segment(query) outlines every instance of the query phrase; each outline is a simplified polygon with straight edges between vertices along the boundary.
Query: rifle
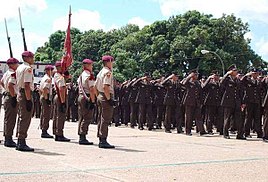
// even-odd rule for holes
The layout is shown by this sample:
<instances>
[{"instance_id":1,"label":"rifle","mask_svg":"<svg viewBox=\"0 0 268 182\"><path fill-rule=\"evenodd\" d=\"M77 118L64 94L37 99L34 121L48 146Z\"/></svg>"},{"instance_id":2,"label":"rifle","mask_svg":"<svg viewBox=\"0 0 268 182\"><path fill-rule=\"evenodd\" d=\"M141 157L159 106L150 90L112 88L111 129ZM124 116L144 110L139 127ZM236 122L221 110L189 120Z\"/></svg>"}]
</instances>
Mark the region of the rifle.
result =
<instances>
[{"instance_id":1,"label":"rifle","mask_svg":"<svg viewBox=\"0 0 268 182\"><path fill-rule=\"evenodd\" d=\"M6 24L6 19L4 19L5 21L5 25L7 38L9 46L10 56L12 58L13 58L13 54L12 51L10 38L8 33L7 22Z\"/></svg>"},{"instance_id":2,"label":"rifle","mask_svg":"<svg viewBox=\"0 0 268 182\"><path fill-rule=\"evenodd\" d=\"M25 37L24 29L22 25L22 21L21 16L20 7L19 10L18 8L19 12L20 23L22 35L24 47L24 51L27 51L27 47Z\"/></svg>"}]
</instances>

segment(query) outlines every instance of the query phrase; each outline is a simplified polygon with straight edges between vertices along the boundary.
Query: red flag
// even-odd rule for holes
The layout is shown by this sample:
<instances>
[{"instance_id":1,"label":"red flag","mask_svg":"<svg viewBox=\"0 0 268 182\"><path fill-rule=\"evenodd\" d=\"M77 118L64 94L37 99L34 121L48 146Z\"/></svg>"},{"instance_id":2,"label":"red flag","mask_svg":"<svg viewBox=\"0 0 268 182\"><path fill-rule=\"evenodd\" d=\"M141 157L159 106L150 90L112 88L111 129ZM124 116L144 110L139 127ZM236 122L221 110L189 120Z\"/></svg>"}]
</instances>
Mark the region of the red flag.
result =
<instances>
[{"instance_id":1,"label":"red flag","mask_svg":"<svg viewBox=\"0 0 268 182\"><path fill-rule=\"evenodd\" d=\"M68 26L66 31L66 35L64 45L64 54L62 58L61 63L62 70L63 72L67 70L69 66L70 67L72 63L72 53L71 36L71 8L70 6L69 13L69 19Z\"/></svg>"}]
</instances>

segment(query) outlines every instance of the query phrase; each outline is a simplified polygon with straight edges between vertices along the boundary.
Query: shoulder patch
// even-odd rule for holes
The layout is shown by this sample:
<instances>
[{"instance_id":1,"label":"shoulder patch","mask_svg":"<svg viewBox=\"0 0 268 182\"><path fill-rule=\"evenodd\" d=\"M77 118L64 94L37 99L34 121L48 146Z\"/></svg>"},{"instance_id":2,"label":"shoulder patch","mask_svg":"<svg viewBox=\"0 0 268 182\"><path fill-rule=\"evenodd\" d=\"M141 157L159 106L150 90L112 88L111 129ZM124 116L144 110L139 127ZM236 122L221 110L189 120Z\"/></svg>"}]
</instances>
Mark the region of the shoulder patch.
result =
<instances>
[{"instance_id":1,"label":"shoulder patch","mask_svg":"<svg viewBox=\"0 0 268 182\"><path fill-rule=\"evenodd\" d=\"M32 68L28 68L27 71L28 73L32 73Z\"/></svg>"},{"instance_id":2,"label":"shoulder patch","mask_svg":"<svg viewBox=\"0 0 268 182\"><path fill-rule=\"evenodd\" d=\"M51 83L53 81L51 79L47 79L46 81L47 83Z\"/></svg>"},{"instance_id":3,"label":"shoulder patch","mask_svg":"<svg viewBox=\"0 0 268 182\"><path fill-rule=\"evenodd\" d=\"M107 72L109 73L106 73L106 75L109 79L111 76L111 72Z\"/></svg>"}]
</instances>

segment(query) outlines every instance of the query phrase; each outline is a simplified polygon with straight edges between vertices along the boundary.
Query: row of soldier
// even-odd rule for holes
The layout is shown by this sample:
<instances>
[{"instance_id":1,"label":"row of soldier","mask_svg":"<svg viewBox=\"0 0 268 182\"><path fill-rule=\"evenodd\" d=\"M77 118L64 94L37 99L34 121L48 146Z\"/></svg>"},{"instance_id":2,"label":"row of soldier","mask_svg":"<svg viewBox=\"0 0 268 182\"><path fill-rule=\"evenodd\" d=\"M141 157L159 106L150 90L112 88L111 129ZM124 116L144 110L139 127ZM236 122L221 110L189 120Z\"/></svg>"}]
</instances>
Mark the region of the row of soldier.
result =
<instances>
[{"instance_id":1,"label":"row of soldier","mask_svg":"<svg viewBox=\"0 0 268 182\"><path fill-rule=\"evenodd\" d=\"M33 104L34 80L32 65L34 64L34 53L25 50L22 54L23 63L19 65L19 61L15 58L11 58L7 60L8 70L3 76L1 80L1 84L4 89L4 137L4 146L9 147L14 147L20 151L34 151L34 148L29 147L26 143L26 139L28 135L28 131L33 113L34 108ZM93 73L93 61L89 59L83 60L83 71L79 78L78 85L79 89L78 104L78 126L79 144L86 145L92 145L93 143L87 140L86 136L88 132L89 125L93 118L94 111L98 101L98 113L99 113L97 137L99 138L99 148L115 148L107 142L108 132L108 127L113 115L113 110L115 103L113 96L114 94L112 69L114 58L111 56L102 56L103 67L95 79ZM68 142L71 140L64 136L64 124L66 120L67 94L66 80L68 80L70 76L67 71L62 70L61 61L55 63L56 72L53 71L54 66L48 64L45 68L45 74L41 81L39 90L41 107L40 128L42 129L41 138L54 138L53 136L48 133L49 123L51 116L51 110L53 104L53 124L52 128L55 141L64 142ZM16 137L19 139L16 144L12 138L17 121ZM55 93L53 98L52 80L54 80Z\"/></svg>"},{"instance_id":2,"label":"row of soldier","mask_svg":"<svg viewBox=\"0 0 268 182\"><path fill-rule=\"evenodd\" d=\"M98 75L96 81L93 72L93 61L89 59L83 60L83 71L77 81L78 87L77 99L78 113L78 126L79 144L92 145L86 138L88 131L89 124L94 121L98 123L98 136L100 140L99 148L114 148L107 142L108 126L113 120L116 125L123 123L133 128L138 125L139 130L143 130L145 124L149 130L161 128L163 123L166 132L171 133L171 128L176 128L178 133L183 133L184 126L186 135L192 136L193 122L196 126L196 130L200 135L213 134L214 125L223 138L230 139L229 130L237 130L237 139L245 139L251 136L252 129L257 133L257 137L267 142L268 133L267 128L267 79L260 76L256 69L240 78L235 65L230 66L228 71L221 79L218 72L214 72L205 81L198 81L198 70L192 70L186 78L182 79L173 74L165 78L153 80L148 75L121 83L113 81L112 70L113 56L103 56L104 67ZM26 50L22 55L24 63L18 67L18 59L10 58L7 62L9 69L2 78L2 84L5 89L4 99L5 117L4 131L5 141L4 146L14 147L18 150L25 151L35 150L27 146L25 140L33 111L33 71L31 66L34 62L34 54ZM63 131L66 118L67 96L66 80L69 75L62 71L61 62L57 61L55 67L57 72L53 71L54 67L48 64L45 69L46 73L41 82L39 88L41 108L40 126L42 130L41 138L53 138L48 132L52 109L53 124L52 128L55 141L67 142L71 140L65 137ZM17 144L13 141L12 136L16 121L16 112L18 112L17 136L19 140ZM52 76L54 76L55 95L53 94L52 83ZM98 118L94 119L95 112Z\"/></svg>"},{"instance_id":3,"label":"row of soldier","mask_svg":"<svg viewBox=\"0 0 268 182\"><path fill-rule=\"evenodd\" d=\"M177 128L177 133L183 133L182 127L184 126L186 135L192 135L191 131L194 121L196 126L196 130L200 135L209 134L213 135L214 125L221 136L222 134L226 139L230 139L229 131L233 132L237 131L237 139L252 138L251 131L257 132L257 138L262 138L266 143L268 138L267 107L268 102L267 85L267 77L263 77L258 70L254 69L245 75L239 74L235 65L228 67L228 71L221 79L217 71L213 71L209 77L205 80L198 80L198 74L197 70L192 70L186 78L182 79L173 74L166 78L155 80L151 80L148 76L124 82L118 90L118 98L120 102L123 121L127 124L130 120L131 127L135 127L138 121L138 128L142 130L146 121L148 129L161 128L163 120L165 132L171 133L171 128Z\"/></svg>"}]
</instances>

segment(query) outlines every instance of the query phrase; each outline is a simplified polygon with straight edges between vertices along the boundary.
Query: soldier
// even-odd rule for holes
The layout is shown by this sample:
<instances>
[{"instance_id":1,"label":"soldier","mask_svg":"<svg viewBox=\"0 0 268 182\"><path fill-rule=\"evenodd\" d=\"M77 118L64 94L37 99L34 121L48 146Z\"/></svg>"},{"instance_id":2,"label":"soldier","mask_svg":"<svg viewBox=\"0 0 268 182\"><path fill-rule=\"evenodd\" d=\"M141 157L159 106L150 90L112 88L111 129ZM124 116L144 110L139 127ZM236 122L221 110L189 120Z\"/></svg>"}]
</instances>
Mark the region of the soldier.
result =
<instances>
[{"instance_id":1,"label":"soldier","mask_svg":"<svg viewBox=\"0 0 268 182\"><path fill-rule=\"evenodd\" d=\"M268 143L268 78L267 75L264 79L263 77L262 84L263 93L264 97L262 102L263 112L263 141Z\"/></svg>"},{"instance_id":2,"label":"soldier","mask_svg":"<svg viewBox=\"0 0 268 182\"><path fill-rule=\"evenodd\" d=\"M11 58L7 60L7 64L9 68L7 72L4 74L2 80L1 78L1 83L4 89L5 89L4 98L4 108L5 112L4 119L4 135L5 139L4 146L9 147L16 147L16 143L12 140L13 132L15 127L17 114L18 109L17 98L17 94L18 90L17 89L16 78L16 74L15 72L18 66L19 61L15 58Z\"/></svg>"},{"instance_id":3,"label":"soldier","mask_svg":"<svg viewBox=\"0 0 268 182\"><path fill-rule=\"evenodd\" d=\"M40 83L40 94L41 112L40 123L40 127L42 131L41 136L41 138L53 138L53 136L49 135L47 132L49 125L51 111L52 93L52 72L54 68L52 65L46 65L45 68L45 74Z\"/></svg>"},{"instance_id":4,"label":"soldier","mask_svg":"<svg viewBox=\"0 0 268 182\"><path fill-rule=\"evenodd\" d=\"M55 64L57 71L54 75L54 79L55 85L54 83L56 90L56 94L54 98L54 107L55 114L54 112L55 117L53 121L53 134L55 134L55 141L68 142L71 140L67 138L66 138L63 133L64 125L66 118L66 84L62 71L61 65L61 61L57 61Z\"/></svg>"},{"instance_id":5,"label":"soldier","mask_svg":"<svg viewBox=\"0 0 268 182\"><path fill-rule=\"evenodd\" d=\"M156 129L161 129L162 127L163 116L164 114L165 109L164 104L164 100L166 92L166 91L165 87L161 84L162 79L158 79L154 84L154 104L156 107Z\"/></svg>"},{"instance_id":6,"label":"soldier","mask_svg":"<svg viewBox=\"0 0 268 182\"><path fill-rule=\"evenodd\" d=\"M136 100L135 102L139 104L139 129L142 130L144 129L143 126L145 124L146 120L146 116L148 115L148 119L147 126L148 124L148 129L150 132L153 128L153 122L152 103L152 87L148 74L145 75L145 76L136 80L133 84L134 87L138 87L138 91L137 95Z\"/></svg>"},{"instance_id":7,"label":"soldier","mask_svg":"<svg viewBox=\"0 0 268 182\"><path fill-rule=\"evenodd\" d=\"M111 56L107 55L102 57L103 65L103 66L102 70L98 73L97 78L95 84L95 86L98 92L98 96L97 97L99 105L99 109L100 119L98 122L98 131L97 135L99 138L99 148L115 148L114 146L109 144L107 141L108 131L108 126L112 120L113 114L113 107L115 106L115 102L113 96L114 96L113 79L112 71L114 58Z\"/></svg>"},{"instance_id":8,"label":"soldier","mask_svg":"<svg viewBox=\"0 0 268 182\"><path fill-rule=\"evenodd\" d=\"M17 125L17 132L18 142L16 148L16 150L23 151L34 151L34 149L27 146L26 141L27 133L30 125L33 109L33 101L32 92L34 88L33 84L34 80L33 70L32 66L34 63L34 55L31 51L26 51L22 53L23 64L19 65L19 66L16 71L17 85L19 89L19 95L18 99L19 103L19 117Z\"/></svg>"},{"instance_id":9,"label":"soldier","mask_svg":"<svg viewBox=\"0 0 268 182\"><path fill-rule=\"evenodd\" d=\"M137 125L138 113L139 105L140 104L136 103L136 99L138 91L138 88L134 86L133 87L133 83L138 79L134 78L130 83L129 86L130 90L129 99L128 99L130 106L130 118L131 128L133 128Z\"/></svg>"},{"instance_id":10,"label":"soldier","mask_svg":"<svg viewBox=\"0 0 268 182\"><path fill-rule=\"evenodd\" d=\"M131 81L127 81L123 83L122 84L120 90L121 94L119 95L121 96L120 99L120 103L121 109L122 119L121 119L123 123L127 126L130 120L130 108L128 100L130 92L129 86L129 82Z\"/></svg>"},{"instance_id":11,"label":"soldier","mask_svg":"<svg viewBox=\"0 0 268 182\"><path fill-rule=\"evenodd\" d=\"M230 139L229 132L228 130L230 126L230 122L232 118L236 121L237 125L237 131L238 129L237 135L237 139L245 140L246 139L243 134L244 132L243 122L241 119L241 112L244 108L245 107L242 103L242 92L240 80L237 77L238 72L236 67L235 65L231 65L228 69L229 70L224 76L221 81L221 87L223 95L221 102L221 106L223 107L224 117L224 126L223 130L224 138L226 139Z\"/></svg>"},{"instance_id":12,"label":"soldier","mask_svg":"<svg viewBox=\"0 0 268 182\"><path fill-rule=\"evenodd\" d=\"M183 99L183 103L185 107L185 121L186 135L192 136L191 135L191 129L193 124L193 120L195 120L197 128L201 135L207 134L204 129L201 112L202 88L200 83L198 80L198 73L196 69L193 70L189 72L191 73L183 80L182 79L182 83L185 87L185 94Z\"/></svg>"},{"instance_id":13,"label":"soldier","mask_svg":"<svg viewBox=\"0 0 268 182\"><path fill-rule=\"evenodd\" d=\"M246 105L245 111L246 109L245 123L245 137L248 138L253 138L250 134L250 130L252 126L252 122L253 123L255 131L257 132L257 138L262 138L261 119L261 83L257 80L258 76L258 72L256 69L252 69L252 71L246 74L242 79L242 83L245 90L243 98L243 103L247 104Z\"/></svg>"},{"instance_id":14,"label":"soldier","mask_svg":"<svg viewBox=\"0 0 268 182\"><path fill-rule=\"evenodd\" d=\"M119 100L120 96L120 88L121 86L119 82L115 79L114 80L114 98L117 102L118 100L118 102L114 108L113 115L113 122L115 123L115 127L117 127L121 125L120 118L120 104Z\"/></svg>"},{"instance_id":15,"label":"soldier","mask_svg":"<svg viewBox=\"0 0 268 182\"><path fill-rule=\"evenodd\" d=\"M182 127L183 119L184 119L183 116L183 108L182 103L183 93L185 89L183 85L180 83L181 79L179 76L177 81L176 79L176 83L175 98L175 120L177 129L177 133L183 133Z\"/></svg>"},{"instance_id":16,"label":"soldier","mask_svg":"<svg viewBox=\"0 0 268 182\"><path fill-rule=\"evenodd\" d=\"M89 142L86 138L86 136L88 133L88 129L89 125L93 120L93 114L95 106L95 94L96 94L94 86L95 80L93 73L93 61L89 59L84 59L83 62L83 71L79 78L78 79L79 90L78 105L78 126L79 144L82 145L93 145L93 142Z\"/></svg>"},{"instance_id":17,"label":"soldier","mask_svg":"<svg viewBox=\"0 0 268 182\"><path fill-rule=\"evenodd\" d=\"M171 131L172 115L174 114L175 110L175 102L176 82L177 78L175 74L172 74L163 81L162 84L166 89L166 94L164 98L164 104L166 107L165 117L164 122L165 132L167 133L171 133Z\"/></svg>"},{"instance_id":18,"label":"soldier","mask_svg":"<svg viewBox=\"0 0 268 182\"><path fill-rule=\"evenodd\" d=\"M203 89L206 94L205 97L204 104L206 108L207 116L206 127L209 134L213 135L213 131L212 129L213 124L216 125L217 128L221 135L223 134L223 124L221 119L220 108L221 96L219 79L219 75L218 71L212 71L211 75L208 78L203 85Z\"/></svg>"},{"instance_id":19,"label":"soldier","mask_svg":"<svg viewBox=\"0 0 268 182\"><path fill-rule=\"evenodd\" d=\"M76 109L75 100L77 94L76 92L75 85L74 87L73 83L70 83L68 87L68 93L67 95L68 99L67 114L67 118L68 122L70 120L70 116L71 116L71 120L72 122L76 122L77 120L77 114L79 113L76 113Z\"/></svg>"}]
</instances>

